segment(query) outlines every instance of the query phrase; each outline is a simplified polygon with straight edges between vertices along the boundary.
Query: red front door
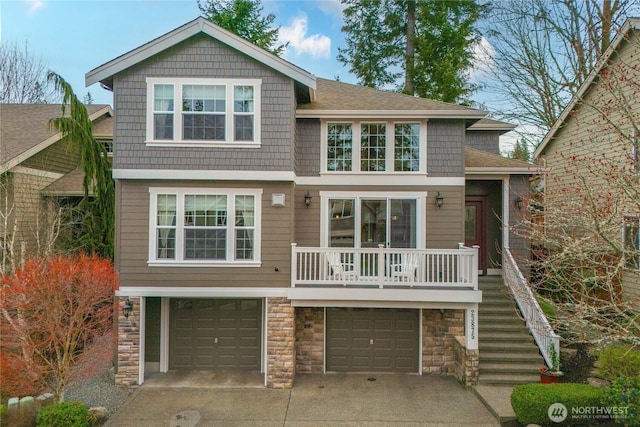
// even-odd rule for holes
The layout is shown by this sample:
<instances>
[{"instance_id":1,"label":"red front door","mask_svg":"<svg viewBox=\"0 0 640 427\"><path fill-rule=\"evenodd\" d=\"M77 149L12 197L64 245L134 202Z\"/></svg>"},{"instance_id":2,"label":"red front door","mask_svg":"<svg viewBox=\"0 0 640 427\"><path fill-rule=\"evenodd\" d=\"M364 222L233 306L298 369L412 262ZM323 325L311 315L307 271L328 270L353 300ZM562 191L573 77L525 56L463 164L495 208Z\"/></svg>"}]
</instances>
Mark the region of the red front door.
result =
<instances>
[{"instance_id":1,"label":"red front door","mask_svg":"<svg viewBox=\"0 0 640 427\"><path fill-rule=\"evenodd\" d=\"M471 247L476 245L480 247L478 254L478 269L480 274L486 275L486 212L486 197L476 196L467 196L465 200L465 246Z\"/></svg>"}]
</instances>

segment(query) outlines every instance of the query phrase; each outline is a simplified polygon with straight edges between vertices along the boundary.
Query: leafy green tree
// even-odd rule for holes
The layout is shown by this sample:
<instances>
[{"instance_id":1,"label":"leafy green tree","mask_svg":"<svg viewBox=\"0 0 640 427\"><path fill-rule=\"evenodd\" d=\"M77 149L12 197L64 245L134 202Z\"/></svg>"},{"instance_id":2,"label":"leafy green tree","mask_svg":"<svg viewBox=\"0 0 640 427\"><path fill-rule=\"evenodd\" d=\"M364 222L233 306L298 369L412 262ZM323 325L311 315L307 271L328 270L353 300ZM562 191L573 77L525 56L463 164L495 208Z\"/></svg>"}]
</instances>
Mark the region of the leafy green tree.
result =
<instances>
[{"instance_id":1,"label":"leafy green tree","mask_svg":"<svg viewBox=\"0 0 640 427\"><path fill-rule=\"evenodd\" d=\"M62 96L61 116L54 119L50 122L58 132L78 146L80 153L80 166L84 172L84 197L79 207L84 213L84 230L76 243L82 250L112 259L114 247L115 205L115 187L107 154L104 146L95 139L92 132L93 127L85 105L77 98L70 85L60 76L54 72L49 71L47 78Z\"/></svg>"},{"instance_id":2,"label":"leafy green tree","mask_svg":"<svg viewBox=\"0 0 640 427\"><path fill-rule=\"evenodd\" d=\"M204 17L215 24L272 53L279 56L283 53L286 48L286 44L277 45L279 27L272 27L275 20L275 15L271 13L263 17L263 10L260 0L198 0L198 6Z\"/></svg>"},{"instance_id":3,"label":"leafy green tree","mask_svg":"<svg viewBox=\"0 0 640 427\"><path fill-rule=\"evenodd\" d=\"M469 71L472 67L475 45L480 41L481 35L478 28L478 22L488 11L488 6L475 0L460 0L456 1L438 0L413 1L407 0L340 0L346 7L343 12L345 21L342 30L345 34L346 48L339 48L338 60L349 67L363 85L380 88L390 85L405 93L448 102L469 102L469 97L477 88L469 82Z\"/></svg>"}]
</instances>

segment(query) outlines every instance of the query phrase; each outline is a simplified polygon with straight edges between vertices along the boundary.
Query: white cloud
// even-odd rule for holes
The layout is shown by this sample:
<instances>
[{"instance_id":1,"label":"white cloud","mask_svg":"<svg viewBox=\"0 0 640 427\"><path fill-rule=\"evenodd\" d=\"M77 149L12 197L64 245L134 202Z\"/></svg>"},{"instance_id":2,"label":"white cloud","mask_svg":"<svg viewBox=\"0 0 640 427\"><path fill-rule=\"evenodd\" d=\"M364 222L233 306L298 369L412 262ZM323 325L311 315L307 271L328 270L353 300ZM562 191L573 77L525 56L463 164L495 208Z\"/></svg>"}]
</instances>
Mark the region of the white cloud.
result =
<instances>
[{"instance_id":1,"label":"white cloud","mask_svg":"<svg viewBox=\"0 0 640 427\"><path fill-rule=\"evenodd\" d=\"M299 16L291 21L290 25L281 27L279 31L279 43L289 43L288 50L292 50L293 57L307 54L316 59L330 57L331 39L326 36L321 34L307 35L308 25L308 21L306 16Z\"/></svg>"},{"instance_id":2,"label":"white cloud","mask_svg":"<svg viewBox=\"0 0 640 427\"><path fill-rule=\"evenodd\" d=\"M477 78L480 75L487 72L492 68L494 61L495 51L489 42L485 37L482 37L480 41L474 45L474 56L471 69L469 74L471 79Z\"/></svg>"},{"instance_id":3,"label":"white cloud","mask_svg":"<svg viewBox=\"0 0 640 427\"><path fill-rule=\"evenodd\" d=\"M45 2L42 0L23 0L26 5L28 6L30 14L34 13L39 10L45 6Z\"/></svg>"},{"instance_id":4,"label":"white cloud","mask_svg":"<svg viewBox=\"0 0 640 427\"><path fill-rule=\"evenodd\" d=\"M316 6L323 12L328 15L338 19L342 22L343 15L343 11L346 7L346 5L342 4L340 0L316 0Z\"/></svg>"}]
</instances>

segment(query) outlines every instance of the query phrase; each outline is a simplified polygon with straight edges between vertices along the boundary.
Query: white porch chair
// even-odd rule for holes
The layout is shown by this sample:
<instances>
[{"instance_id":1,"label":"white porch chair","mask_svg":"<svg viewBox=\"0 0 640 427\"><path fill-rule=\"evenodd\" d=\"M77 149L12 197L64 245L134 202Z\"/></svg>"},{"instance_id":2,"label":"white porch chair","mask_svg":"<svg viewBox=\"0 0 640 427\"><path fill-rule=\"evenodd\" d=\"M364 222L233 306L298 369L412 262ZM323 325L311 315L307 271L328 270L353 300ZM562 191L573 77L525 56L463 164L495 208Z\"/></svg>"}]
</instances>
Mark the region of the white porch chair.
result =
<instances>
[{"instance_id":1,"label":"white porch chair","mask_svg":"<svg viewBox=\"0 0 640 427\"><path fill-rule=\"evenodd\" d=\"M346 280L357 280L357 273L356 275L354 264L350 262L345 262L343 261L339 252L327 252L326 257L327 261L333 273L332 278L342 281L344 286L346 286Z\"/></svg>"},{"instance_id":2,"label":"white porch chair","mask_svg":"<svg viewBox=\"0 0 640 427\"><path fill-rule=\"evenodd\" d=\"M413 253L403 254L402 257L401 262L390 265L390 275L393 281L412 282L416 282L416 274L419 264L420 259L419 254Z\"/></svg>"}]
</instances>

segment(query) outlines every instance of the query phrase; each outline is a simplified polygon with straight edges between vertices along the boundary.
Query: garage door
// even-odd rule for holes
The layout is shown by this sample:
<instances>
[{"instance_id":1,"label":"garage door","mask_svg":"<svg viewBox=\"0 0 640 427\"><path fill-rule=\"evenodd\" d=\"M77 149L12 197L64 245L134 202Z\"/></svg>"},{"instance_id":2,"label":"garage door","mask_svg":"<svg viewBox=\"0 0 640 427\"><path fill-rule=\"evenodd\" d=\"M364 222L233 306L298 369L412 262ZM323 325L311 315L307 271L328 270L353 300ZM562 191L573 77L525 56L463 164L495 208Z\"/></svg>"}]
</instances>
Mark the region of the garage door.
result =
<instances>
[{"instance_id":1,"label":"garage door","mask_svg":"<svg viewBox=\"0 0 640 427\"><path fill-rule=\"evenodd\" d=\"M170 369L189 369L204 370L227 369L260 370L261 315L262 311L261 299L172 299L170 318Z\"/></svg>"},{"instance_id":2,"label":"garage door","mask_svg":"<svg viewBox=\"0 0 640 427\"><path fill-rule=\"evenodd\" d=\"M327 326L326 347L327 357L326 362L328 371L358 372L418 372L419 344L419 311L414 309L380 309L358 308L327 308Z\"/></svg>"}]
</instances>

